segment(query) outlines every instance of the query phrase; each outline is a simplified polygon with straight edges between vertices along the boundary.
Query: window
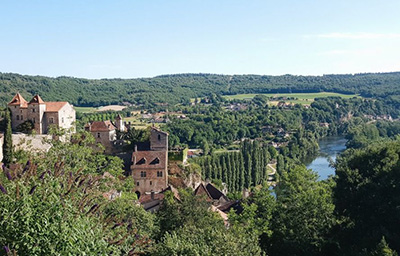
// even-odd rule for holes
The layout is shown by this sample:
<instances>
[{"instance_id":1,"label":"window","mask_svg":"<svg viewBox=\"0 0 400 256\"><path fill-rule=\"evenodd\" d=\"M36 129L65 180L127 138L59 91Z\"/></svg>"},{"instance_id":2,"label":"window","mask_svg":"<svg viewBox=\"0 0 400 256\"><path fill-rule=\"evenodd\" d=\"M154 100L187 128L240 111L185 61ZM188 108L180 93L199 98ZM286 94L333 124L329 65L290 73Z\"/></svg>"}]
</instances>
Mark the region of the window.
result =
<instances>
[{"instance_id":1,"label":"window","mask_svg":"<svg viewBox=\"0 0 400 256\"><path fill-rule=\"evenodd\" d=\"M21 120L23 120L23 115L21 115Z\"/></svg>"},{"instance_id":2,"label":"window","mask_svg":"<svg viewBox=\"0 0 400 256\"><path fill-rule=\"evenodd\" d=\"M62 123L64 123L64 117L62 117Z\"/></svg>"},{"instance_id":3,"label":"window","mask_svg":"<svg viewBox=\"0 0 400 256\"><path fill-rule=\"evenodd\" d=\"M146 177L146 172L144 171L141 172L141 177L144 178L142 177Z\"/></svg>"},{"instance_id":4,"label":"window","mask_svg":"<svg viewBox=\"0 0 400 256\"><path fill-rule=\"evenodd\" d=\"M35 109L33 107L32 112L35 112Z\"/></svg>"},{"instance_id":5,"label":"window","mask_svg":"<svg viewBox=\"0 0 400 256\"><path fill-rule=\"evenodd\" d=\"M152 185L152 181L150 181L150 187Z\"/></svg>"},{"instance_id":6,"label":"window","mask_svg":"<svg viewBox=\"0 0 400 256\"><path fill-rule=\"evenodd\" d=\"M16 120L19 120L19 115L17 115L16 118Z\"/></svg>"},{"instance_id":7,"label":"window","mask_svg":"<svg viewBox=\"0 0 400 256\"><path fill-rule=\"evenodd\" d=\"M160 142L161 138L161 135L159 133L158 135L158 139Z\"/></svg>"},{"instance_id":8,"label":"window","mask_svg":"<svg viewBox=\"0 0 400 256\"><path fill-rule=\"evenodd\" d=\"M49 123L53 124L54 123L54 119L53 118L49 118Z\"/></svg>"},{"instance_id":9,"label":"window","mask_svg":"<svg viewBox=\"0 0 400 256\"><path fill-rule=\"evenodd\" d=\"M154 159L150 164L151 165L159 164L160 163L160 159L158 157Z\"/></svg>"},{"instance_id":10,"label":"window","mask_svg":"<svg viewBox=\"0 0 400 256\"><path fill-rule=\"evenodd\" d=\"M97 132L97 137L100 138L101 137L99 132L98 134Z\"/></svg>"},{"instance_id":11,"label":"window","mask_svg":"<svg viewBox=\"0 0 400 256\"><path fill-rule=\"evenodd\" d=\"M139 186L139 182L137 182L137 186Z\"/></svg>"},{"instance_id":12,"label":"window","mask_svg":"<svg viewBox=\"0 0 400 256\"><path fill-rule=\"evenodd\" d=\"M146 159L144 158L140 159L136 164L138 165L145 164L146 163Z\"/></svg>"},{"instance_id":13,"label":"window","mask_svg":"<svg viewBox=\"0 0 400 256\"><path fill-rule=\"evenodd\" d=\"M157 177L162 177L163 176L163 172L161 171L157 171Z\"/></svg>"}]
</instances>

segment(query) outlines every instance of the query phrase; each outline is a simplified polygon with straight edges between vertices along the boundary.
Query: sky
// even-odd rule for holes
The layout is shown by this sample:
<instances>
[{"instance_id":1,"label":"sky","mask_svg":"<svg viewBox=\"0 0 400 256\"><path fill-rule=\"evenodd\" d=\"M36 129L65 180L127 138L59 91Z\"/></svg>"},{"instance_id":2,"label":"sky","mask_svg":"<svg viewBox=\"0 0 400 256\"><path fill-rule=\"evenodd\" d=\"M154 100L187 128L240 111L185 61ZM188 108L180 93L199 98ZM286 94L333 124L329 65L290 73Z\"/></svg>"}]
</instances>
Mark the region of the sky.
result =
<instances>
[{"instance_id":1,"label":"sky","mask_svg":"<svg viewBox=\"0 0 400 256\"><path fill-rule=\"evenodd\" d=\"M277 75L287 74L300 75L311 75L400 71L400 0L335 0L283 0L277 1L237 0L132 0L128 1L112 0L39 0L0 0L0 72L8 72L33 75L82 77L87 78L127 78L150 77L166 74L187 73L244 74Z\"/></svg>"}]
</instances>

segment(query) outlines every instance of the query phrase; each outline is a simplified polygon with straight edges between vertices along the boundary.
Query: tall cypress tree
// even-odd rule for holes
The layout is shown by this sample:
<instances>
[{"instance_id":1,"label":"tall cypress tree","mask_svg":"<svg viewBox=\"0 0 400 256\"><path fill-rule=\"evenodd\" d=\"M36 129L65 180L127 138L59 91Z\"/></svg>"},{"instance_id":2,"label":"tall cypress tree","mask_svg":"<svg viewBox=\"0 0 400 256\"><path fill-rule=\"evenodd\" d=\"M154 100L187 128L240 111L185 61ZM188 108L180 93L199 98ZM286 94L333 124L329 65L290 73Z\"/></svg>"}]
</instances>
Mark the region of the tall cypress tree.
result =
<instances>
[{"instance_id":1,"label":"tall cypress tree","mask_svg":"<svg viewBox=\"0 0 400 256\"><path fill-rule=\"evenodd\" d=\"M222 181L227 184L228 184L228 170L226 160L227 158L225 154L223 154L223 156L221 158L222 174Z\"/></svg>"},{"instance_id":2,"label":"tall cypress tree","mask_svg":"<svg viewBox=\"0 0 400 256\"><path fill-rule=\"evenodd\" d=\"M243 191L245 184L245 168L243 155L242 153L238 153L240 154L239 159L240 164L239 165L239 190L242 191Z\"/></svg>"},{"instance_id":3,"label":"tall cypress tree","mask_svg":"<svg viewBox=\"0 0 400 256\"><path fill-rule=\"evenodd\" d=\"M246 170L245 175L245 187L248 188L252 185L252 159L250 153L246 153L245 158L245 166Z\"/></svg>"},{"instance_id":4,"label":"tall cypress tree","mask_svg":"<svg viewBox=\"0 0 400 256\"><path fill-rule=\"evenodd\" d=\"M240 153L235 153L235 162L234 160L235 166L235 191L240 191L240 168L239 157Z\"/></svg>"},{"instance_id":5,"label":"tall cypress tree","mask_svg":"<svg viewBox=\"0 0 400 256\"><path fill-rule=\"evenodd\" d=\"M10 112L8 108L7 108L5 112L5 116L6 128L4 136L3 153L3 163L7 165L8 166L13 160L13 153L12 136L11 121Z\"/></svg>"},{"instance_id":6,"label":"tall cypress tree","mask_svg":"<svg viewBox=\"0 0 400 256\"><path fill-rule=\"evenodd\" d=\"M235 153L231 153L230 155L231 155L230 159L231 173L231 191L236 191L236 171L237 167L236 169L235 158Z\"/></svg>"},{"instance_id":7,"label":"tall cypress tree","mask_svg":"<svg viewBox=\"0 0 400 256\"><path fill-rule=\"evenodd\" d=\"M233 172L231 162L231 155L229 152L227 155L227 165L228 171L227 178L228 176L228 181L227 186L228 184L228 189L229 191L233 191L232 180L233 182L232 170Z\"/></svg>"}]
</instances>

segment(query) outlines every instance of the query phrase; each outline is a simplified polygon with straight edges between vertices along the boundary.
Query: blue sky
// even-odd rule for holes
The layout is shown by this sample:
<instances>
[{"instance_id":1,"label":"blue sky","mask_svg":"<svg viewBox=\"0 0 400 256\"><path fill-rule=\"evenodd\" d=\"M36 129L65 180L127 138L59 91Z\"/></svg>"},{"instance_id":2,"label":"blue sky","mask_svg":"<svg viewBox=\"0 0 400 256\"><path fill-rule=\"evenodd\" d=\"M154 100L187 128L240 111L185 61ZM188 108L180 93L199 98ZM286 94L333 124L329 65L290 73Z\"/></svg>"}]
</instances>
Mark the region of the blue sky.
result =
<instances>
[{"instance_id":1,"label":"blue sky","mask_svg":"<svg viewBox=\"0 0 400 256\"><path fill-rule=\"evenodd\" d=\"M0 0L0 72L11 72L34 75L59 76L63 75L90 78L124 78L149 77L163 74L184 73L255 74L278 75L282 74L315 75L338 73L379 72L400 71L400 0L379 1L359 0L336 1L314 0L248 1L222 0L177 1L169 0L152 1L86 0L74 1Z\"/></svg>"}]
</instances>

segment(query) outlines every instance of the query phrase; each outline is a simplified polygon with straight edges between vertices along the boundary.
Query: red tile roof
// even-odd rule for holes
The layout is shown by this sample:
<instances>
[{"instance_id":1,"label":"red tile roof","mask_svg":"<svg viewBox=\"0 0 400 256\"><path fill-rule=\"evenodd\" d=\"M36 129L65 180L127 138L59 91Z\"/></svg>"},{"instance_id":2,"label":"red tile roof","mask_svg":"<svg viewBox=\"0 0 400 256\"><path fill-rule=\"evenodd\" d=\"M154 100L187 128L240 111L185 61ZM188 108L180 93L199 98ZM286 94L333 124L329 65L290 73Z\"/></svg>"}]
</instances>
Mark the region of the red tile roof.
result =
<instances>
[{"instance_id":1,"label":"red tile roof","mask_svg":"<svg viewBox=\"0 0 400 256\"><path fill-rule=\"evenodd\" d=\"M160 201L164 199L164 194L162 193L154 193L153 198L150 198L153 196L150 194L145 194L141 195L139 199L139 203L143 204L156 200L160 200Z\"/></svg>"},{"instance_id":2,"label":"red tile roof","mask_svg":"<svg viewBox=\"0 0 400 256\"><path fill-rule=\"evenodd\" d=\"M46 112L57 112L64 106L69 102L45 102L46 106Z\"/></svg>"},{"instance_id":3,"label":"red tile roof","mask_svg":"<svg viewBox=\"0 0 400 256\"><path fill-rule=\"evenodd\" d=\"M91 123L86 125L85 127L88 127L90 132L105 132L115 130L116 128L112 123L112 122L108 120L106 121L95 121Z\"/></svg>"},{"instance_id":4,"label":"red tile roof","mask_svg":"<svg viewBox=\"0 0 400 256\"><path fill-rule=\"evenodd\" d=\"M158 169L162 168L163 169L165 168L167 163L166 162L167 152L165 151L137 151L132 153L132 159L134 163L133 169ZM160 163L155 163L158 161L153 161L158 158Z\"/></svg>"},{"instance_id":5,"label":"red tile roof","mask_svg":"<svg viewBox=\"0 0 400 256\"><path fill-rule=\"evenodd\" d=\"M20 93L17 93L13 98L8 104L9 105L20 105L22 107L27 107L27 103L28 104L26 100L24 99Z\"/></svg>"},{"instance_id":6,"label":"red tile roof","mask_svg":"<svg viewBox=\"0 0 400 256\"><path fill-rule=\"evenodd\" d=\"M204 196L202 195L206 196L206 200L210 202L214 200L213 199L212 197L207 190L205 186L201 183L200 184L195 190L194 193L196 196Z\"/></svg>"},{"instance_id":7,"label":"red tile roof","mask_svg":"<svg viewBox=\"0 0 400 256\"><path fill-rule=\"evenodd\" d=\"M39 95L35 95L32 99L28 104L36 103L39 104L44 104L45 102L43 101Z\"/></svg>"},{"instance_id":8,"label":"red tile roof","mask_svg":"<svg viewBox=\"0 0 400 256\"><path fill-rule=\"evenodd\" d=\"M139 199L139 203L143 204L156 200L163 200L165 196L165 192L170 191L172 192L175 198L176 199L180 201L180 198L179 191L171 185L169 186L160 192L158 193L154 193L153 198L152 200L151 196L151 192L150 194L145 194L141 195Z\"/></svg>"}]
</instances>

